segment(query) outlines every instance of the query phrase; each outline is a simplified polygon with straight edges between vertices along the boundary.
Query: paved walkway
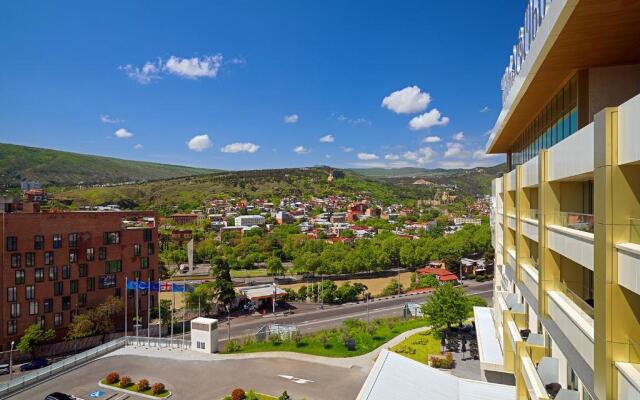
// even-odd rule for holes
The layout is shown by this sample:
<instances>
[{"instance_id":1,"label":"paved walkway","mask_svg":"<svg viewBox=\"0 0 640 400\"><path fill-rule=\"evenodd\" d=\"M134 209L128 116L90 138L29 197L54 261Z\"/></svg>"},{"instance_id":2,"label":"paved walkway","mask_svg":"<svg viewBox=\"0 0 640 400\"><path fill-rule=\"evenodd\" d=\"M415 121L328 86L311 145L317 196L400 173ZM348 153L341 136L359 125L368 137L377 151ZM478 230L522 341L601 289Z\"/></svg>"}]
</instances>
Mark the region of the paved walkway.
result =
<instances>
[{"instance_id":1,"label":"paved walkway","mask_svg":"<svg viewBox=\"0 0 640 400\"><path fill-rule=\"evenodd\" d=\"M189 361L214 361L237 360L260 359L285 359L308 362L336 367L348 368L348 369L356 367L368 372L371 368L382 349L388 349L403 341L410 336L428 330L428 326L407 331L397 336L371 352L359 356L342 358L336 357L327 357L291 352L276 351L272 352L243 353L239 354L212 354L202 353L190 350L148 347L140 346L128 346L104 356L102 358L125 355L132 355L136 356Z\"/></svg>"}]
</instances>

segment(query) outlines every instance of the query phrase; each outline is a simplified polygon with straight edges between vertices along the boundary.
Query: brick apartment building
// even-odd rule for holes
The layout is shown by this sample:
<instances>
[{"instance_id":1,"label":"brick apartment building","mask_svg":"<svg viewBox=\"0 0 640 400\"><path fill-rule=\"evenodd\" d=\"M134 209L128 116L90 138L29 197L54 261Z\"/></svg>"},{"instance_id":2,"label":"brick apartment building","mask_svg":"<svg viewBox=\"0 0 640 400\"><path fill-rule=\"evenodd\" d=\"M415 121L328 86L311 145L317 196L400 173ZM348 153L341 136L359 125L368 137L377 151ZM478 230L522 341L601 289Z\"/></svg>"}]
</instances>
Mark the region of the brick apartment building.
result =
<instances>
[{"instance_id":1,"label":"brick apartment building","mask_svg":"<svg viewBox=\"0 0 640 400\"><path fill-rule=\"evenodd\" d=\"M0 227L2 246L0 253L2 272L0 283L2 293L0 311L0 350L7 350L14 339L16 343L30 324L39 323L45 328L55 328L58 338L62 338L74 315L99 304L111 296L123 296L125 285L125 276L129 279L158 280L158 237L155 212L2 212L0 216L2 223ZM147 297L142 292L139 297L139 311L146 324ZM135 306L132 293L129 293L129 314L133 313ZM124 323L122 315L115 322L120 329ZM157 304L156 295L152 293L151 304Z\"/></svg>"}]
</instances>

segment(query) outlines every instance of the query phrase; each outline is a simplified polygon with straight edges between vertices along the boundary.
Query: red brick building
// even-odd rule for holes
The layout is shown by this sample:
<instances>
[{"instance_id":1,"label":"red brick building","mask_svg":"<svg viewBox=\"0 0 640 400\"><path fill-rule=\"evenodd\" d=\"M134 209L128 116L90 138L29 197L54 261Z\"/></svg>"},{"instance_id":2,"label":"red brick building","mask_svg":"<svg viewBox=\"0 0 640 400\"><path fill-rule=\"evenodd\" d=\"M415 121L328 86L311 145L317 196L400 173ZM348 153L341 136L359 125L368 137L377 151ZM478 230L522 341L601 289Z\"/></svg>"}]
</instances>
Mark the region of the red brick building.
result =
<instances>
[{"instance_id":1,"label":"red brick building","mask_svg":"<svg viewBox=\"0 0 640 400\"><path fill-rule=\"evenodd\" d=\"M1 260L2 272L0 284L2 293L0 311L0 350L7 350L12 340L18 341L26 328L37 322L45 328L55 328L59 339L66 334L66 327L74 315L99 304L110 296L123 297L125 290L125 279L158 280L158 237L155 212L61 212L39 213L14 212L0 214ZM139 297L139 309L146 322L147 296L141 293ZM128 310L131 315L135 308L133 294L129 293ZM125 323L121 315L115 323L121 328ZM152 293L151 304L157 304L157 294Z\"/></svg>"},{"instance_id":2,"label":"red brick building","mask_svg":"<svg viewBox=\"0 0 640 400\"><path fill-rule=\"evenodd\" d=\"M172 214L171 217L173 219L174 223L178 225L182 225L195 224L197 221L198 216L196 214L184 213L175 213L177 214Z\"/></svg>"}]
</instances>

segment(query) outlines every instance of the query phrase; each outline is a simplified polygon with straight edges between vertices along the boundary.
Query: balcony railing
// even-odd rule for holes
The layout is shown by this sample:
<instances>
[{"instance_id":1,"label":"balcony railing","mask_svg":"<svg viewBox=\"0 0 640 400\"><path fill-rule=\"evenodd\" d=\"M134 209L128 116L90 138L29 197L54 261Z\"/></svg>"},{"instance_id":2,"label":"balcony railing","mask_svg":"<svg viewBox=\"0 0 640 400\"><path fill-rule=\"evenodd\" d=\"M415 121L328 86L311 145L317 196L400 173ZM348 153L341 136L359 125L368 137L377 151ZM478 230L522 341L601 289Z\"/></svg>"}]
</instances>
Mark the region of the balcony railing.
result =
<instances>
[{"instance_id":1,"label":"balcony railing","mask_svg":"<svg viewBox=\"0 0 640 400\"><path fill-rule=\"evenodd\" d=\"M572 212L559 212L554 215L553 220L553 224L568 228L585 232L593 233L594 227L594 218L593 214L578 213Z\"/></svg>"},{"instance_id":2,"label":"balcony railing","mask_svg":"<svg viewBox=\"0 0 640 400\"><path fill-rule=\"evenodd\" d=\"M592 319L594 318L593 299L586 300L584 299L569 288L564 282L560 282L559 286L559 290L563 293L576 305Z\"/></svg>"}]
</instances>

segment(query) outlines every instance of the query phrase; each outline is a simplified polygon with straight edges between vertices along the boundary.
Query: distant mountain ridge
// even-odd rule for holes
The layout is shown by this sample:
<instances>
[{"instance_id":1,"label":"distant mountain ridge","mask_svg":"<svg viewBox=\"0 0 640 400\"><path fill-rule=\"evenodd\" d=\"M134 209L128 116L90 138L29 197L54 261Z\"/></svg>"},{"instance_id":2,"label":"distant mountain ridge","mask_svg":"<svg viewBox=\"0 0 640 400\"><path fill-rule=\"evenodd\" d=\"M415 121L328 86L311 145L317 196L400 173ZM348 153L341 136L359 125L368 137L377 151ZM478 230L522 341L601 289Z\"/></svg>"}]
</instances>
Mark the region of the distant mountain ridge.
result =
<instances>
[{"instance_id":1,"label":"distant mountain ridge","mask_svg":"<svg viewBox=\"0 0 640 400\"><path fill-rule=\"evenodd\" d=\"M392 168L363 168L351 169L352 171L364 176L370 177L389 178L404 178L408 177L425 178L433 176L446 176L472 173L497 174L504 171L505 165L504 163L488 167L477 167L465 169L463 168L449 169L439 168L431 169L414 167Z\"/></svg>"},{"instance_id":2,"label":"distant mountain ridge","mask_svg":"<svg viewBox=\"0 0 640 400\"><path fill-rule=\"evenodd\" d=\"M0 187L18 187L21 181L36 181L46 186L60 186L75 185L82 183L87 185L102 184L113 184L133 181L137 182L205 174L215 172L216 170L158 163L127 160L115 158L83 154L40 148L0 143Z\"/></svg>"}]
</instances>

